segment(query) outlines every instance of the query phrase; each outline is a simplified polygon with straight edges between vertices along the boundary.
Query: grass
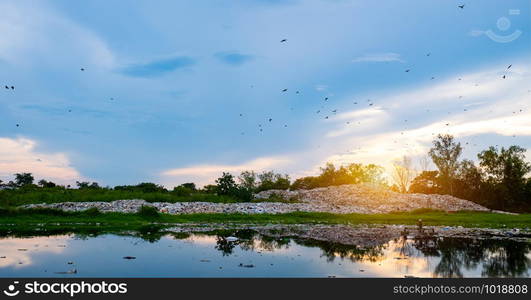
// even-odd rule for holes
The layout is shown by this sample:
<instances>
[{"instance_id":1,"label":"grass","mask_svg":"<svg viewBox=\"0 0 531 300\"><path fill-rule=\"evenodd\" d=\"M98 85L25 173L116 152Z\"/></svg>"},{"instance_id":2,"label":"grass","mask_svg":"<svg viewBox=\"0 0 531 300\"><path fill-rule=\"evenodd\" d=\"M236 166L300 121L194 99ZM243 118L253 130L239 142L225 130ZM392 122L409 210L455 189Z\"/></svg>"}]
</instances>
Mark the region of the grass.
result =
<instances>
[{"instance_id":1,"label":"grass","mask_svg":"<svg viewBox=\"0 0 531 300\"><path fill-rule=\"evenodd\" d=\"M225 203L242 202L232 197L212 194L199 193L195 193L185 196L180 195L169 192L153 192L127 191L107 189L75 189L53 188L30 188L28 189L6 190L0 190L0 207L12 207L29 204L45 203L76 202L108 202L118 200L139 199L143 199L149 202L168 202L172 203L179 202L206 202Z\"/></svg>"},{"instance_id":2,"label":"grass","mask_svg":"<svg viewBox=\"0 0 531 300\"><path fill-rule=\"evenodd\" d=\"M278 223L285 224L300 224L304 223L317 224L396 224L413 225L417 223L418 219L422 219L425 225L454 226L489 228L531 228L531 214L511 215L480 212L464 212L449 213L434 211L405 212L384 214L347 214L343 215L326 213L306 213L300 212L274 215L270 214L186 214L180 215L156 214L152 211L143 211L135 214L117 213L101 213L96 210L89 210L81 212L68 212L50 209L0 209L0 231L37 230L43 230L63 229L76 230L104 229L111 230L135 230L147 226L168 226L185 223L241 223L264 224Z\"/></svg>"}]
</instances>

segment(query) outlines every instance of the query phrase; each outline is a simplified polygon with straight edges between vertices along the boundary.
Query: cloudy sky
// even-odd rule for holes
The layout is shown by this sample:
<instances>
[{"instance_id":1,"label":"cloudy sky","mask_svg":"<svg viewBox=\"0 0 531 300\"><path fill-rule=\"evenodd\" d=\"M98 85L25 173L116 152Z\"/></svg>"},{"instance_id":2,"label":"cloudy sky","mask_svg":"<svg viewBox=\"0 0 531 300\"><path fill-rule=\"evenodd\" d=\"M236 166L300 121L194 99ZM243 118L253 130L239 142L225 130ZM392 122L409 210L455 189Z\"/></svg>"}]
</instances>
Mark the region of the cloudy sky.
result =
<instances>
[{"instance_id":1,"label":"cloudy sky","mask_svg":"<svg viewBox=\"0 0 531 300\"><path fill-rule=\"evenodd\" d=\"M314 174L327 160L339 164L352 162L377 163L386 167L405 154L417 159L426 154L435 133L453 133L465 148L464 157L474 159L477 152L491 145L531 145L531 1L463 0L408 0L400 1L324 0L248 0L152 1L44 1L2 0L0 7L0 180L9 180L14 172L32 172L37 177L68 184L77 180L93 180L105 185L132 184L145 181L160 182L170 187L188 181L207 183L224 171L236 173L246 169L283 171L293 177Z\"/></svg>"}]
</instances>

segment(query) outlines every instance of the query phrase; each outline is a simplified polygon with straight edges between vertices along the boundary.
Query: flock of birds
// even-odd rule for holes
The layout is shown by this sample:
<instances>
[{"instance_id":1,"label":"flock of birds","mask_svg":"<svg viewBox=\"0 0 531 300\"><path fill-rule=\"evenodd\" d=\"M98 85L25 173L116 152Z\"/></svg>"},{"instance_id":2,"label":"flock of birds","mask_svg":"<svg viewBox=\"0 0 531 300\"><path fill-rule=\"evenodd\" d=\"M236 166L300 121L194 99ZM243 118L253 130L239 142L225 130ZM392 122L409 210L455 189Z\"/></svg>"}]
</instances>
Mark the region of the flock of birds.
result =
<instances>
[{"instance_id":1,"label":"flock of birds","mask_svg":"<svg viewBox=\"0 0 531 300\"><path fill-rule=\"evenodd\" d=\"M322 97L323 103L320 107L315 113L318 115L322 115L325 120L330 118L330 116L335 115L339 112L337 108L331 109L325 112L326 108L326 104L331 103L329 102L331 95ZM264 123L258 123L258 131L263 133L266 124L273 123L273 117L266 117ZM372 100L367 98L366 103L367 107L373 107L376 103ZM5 85L5 90L14 91L16 87L13 85ZM361 121L354 121L346 121L346 125L356 124L361 125ZM283 88L279 91L282 93L288 93L289 89L287 88ZM412 68L408 68L403 71L406 73L410 73L414 70ZM280 43L287 43L289 39L284 38L280 40ZM464 9L466 4L457 5L459 9ZM87 70L82 66L79 70L83 73ZM509 74L503 74L501 79L506 79ZM353 105L358 105L362 102L357 101L353 101ZM426 53L426 57L432 57L432 52ZM507 66L506 71L512 68L512 64ZM239 117L243 118L245 113L239 113ZM301 94L300 90L295 90L295 94ZM523 110L521 109L512 113L515 114L518 112L523 112ZM435 80L436 76L431 76L430 80ZM283 124L284 129L288 127L288 124ZM469 110L465 107L462 111L466 112ZM14 125L20 128L20 122ZM241 131L241 135L245 135L245 131ZM379 105L379 109L385 109L385 108ZM71 113L73 109L68 109L68 112ZM450 123L445 123L446 126L450 126ZM111 96L110 100L112 101L115 99ZM426 109L426 112L430 112L430 109ZM346 152L352 153L351 149ZM407 131L407 126L403 129ZM402 130L401 135L405 135ZM397 139L393 143L398 143ZM460 81L463 79L459 78L457 79ZM408 122L407 118L404 123ZM477 82L474 86L478 86ZM251 84L251 88L255 87ZM463 98L459 95L459 99ZM432 135L436 135L436 133L432 133ZM448 114L452 114L449 111ZM294 109L290 108L292 110Z\"/></svg>"}]
</instances>

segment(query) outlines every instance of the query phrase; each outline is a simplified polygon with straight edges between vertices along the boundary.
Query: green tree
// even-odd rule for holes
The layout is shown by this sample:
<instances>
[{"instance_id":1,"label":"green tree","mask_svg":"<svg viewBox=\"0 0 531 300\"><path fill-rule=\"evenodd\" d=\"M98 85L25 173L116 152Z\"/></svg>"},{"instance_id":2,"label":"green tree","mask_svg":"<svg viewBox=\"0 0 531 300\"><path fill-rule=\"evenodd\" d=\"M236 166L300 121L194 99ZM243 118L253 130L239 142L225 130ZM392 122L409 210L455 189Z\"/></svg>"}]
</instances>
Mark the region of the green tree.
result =
<instances>
[{"instance_id":1,"label":"green tree","mask_svg":"<svg viewBox=\"0 0 531 300\"><path fill-rule=\"evenodd\" d=\"M459 157L463 151L460 143L454 141L454 136L446 134L444 135L439 134L433 142L433 147L429 150L429 155L439 171L439 177L443 193L453 194L453 189L454 181L456 178L456 173L459 167Z\"/></svg>"},{"instance_id":2,"label":"green tree","mask_svg":"<svg viewBox=\"0 0 531 300\"><path fill-rule=\"evenodd\" d=\"M218 194L221 195L232 195L236 192L237 186L233 175L229 173L223 172L222 176L215 180L217 188L216 189Z\"/></svg>"},{"instance_id":3,"label":"green tree","mask_svg":"<svg viewBox=\"0 0 531 300\"><path fill-rule=\"evenodd\" d=\"M19 187L25 186L33 184L34 180L34 178L31 173L16 173L15 176L15 184Z\"/></svg>"},{"instance_id":4,"label":"green tree","mask_svg":"<svg viewBox=\"0 0 531 300\"><path fill-rule=\"evenodd\" d=\"M409 188L409 192L412 193L435 194L440 192L440 187L438 183L439 181L438 177L439 171L424 171L420 174L414 178Z\"/></svg>"},{"instance_id":5,"label":"green tree","mask_svg":"<svg viewBox=\"0 0 531 300\"><path fill-rule=\"evenodd\" d=\"M499 150L495 147L489 147L489 149L477 154L480 161L480 165L486 172L488 182L496 186L500 196L500 200L503 201L502 206L511 206L516 205L521 206L529 205L531 201L525 192L527 183L526 174L531 171L531 164L525 161L525 155L526 149L513 145L506 149L503 147Z\"/></svg>"},{"instance_id":6,"label":"green tree","mask_svg":"<svg viewBox=\"0 0 531 300\"><path fill-rule=\"evenodd\" d=\"M484 188L483 175L480 169L475 165L473 161L469 160L463 160L460 164L459 168L457 172L457 179L455 182L456 187L455 190L455 196L461 198L470 200L486 205L486 201L485 197L482 197L483 189Z\"/></svg>"},{"instance_id":7,"label":"green tree","mask_svg":"<svg viewBox=\"0 0 531 300\"><path fill-rule=\"evenodd\" d=\"M179 186L181 186L195 192L196 190L197 192L197 189L195 183L184 183Z\"/></svg>"},{"instance_id":8,"label":"green tree","mask_svg":"<svg viewBox=\"0 0 531 300\"><path fill-rule=\"evenodd\" d=\"M38 182L38 185L44 188L51 188L56 187L56 184L53 182L42 179Z\"/></svg>"},{"instance_id":9,"label":"green tree","mask_svg":"<svg viewBox=\"0 0 531 300\"><path fill-rule=\"evenodd\" d=\"M78 189L99 189L101 188L97 182L91 182L93 183L87 182L82 182L76 181L76 186L77 184Z\"/></svg>"},{"instance_id":10,"label":"green tree","mask_svg":"<svg viewBox=\"0 0 531 300\"><path fill-rule=\"evenodd\" d=\"M256 190L259 192L260 191L275 189L289 189L290 185L290 180L288 175L284 175L276 173L272 171L267 171L269 172L264 172L258 175L260 182Z\"/></svg>"},{"instance_id":11,"label":"green tree","mask_svg":"<svg viewBox=\"0 0 531 300\"><path fill-rule=\"evenodd\" d=\"M255 192L258 187L258 181L256 173L253 171L242 171L238 178L239 184L239 185L244 188L250 191Z\"/></svg>"}]
</instances>

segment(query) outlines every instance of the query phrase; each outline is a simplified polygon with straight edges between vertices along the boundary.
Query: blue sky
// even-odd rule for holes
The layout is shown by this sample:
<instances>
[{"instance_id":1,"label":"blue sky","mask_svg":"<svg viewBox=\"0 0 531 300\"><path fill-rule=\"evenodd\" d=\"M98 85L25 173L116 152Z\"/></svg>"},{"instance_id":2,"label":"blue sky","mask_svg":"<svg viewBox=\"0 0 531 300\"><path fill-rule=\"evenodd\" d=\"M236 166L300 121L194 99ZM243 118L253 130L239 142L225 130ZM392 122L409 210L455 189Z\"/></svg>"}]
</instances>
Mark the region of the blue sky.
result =
<instances>
[{"instance_id":1,"label":"blue sky","mask_svg":"<svg viewBox=\"0 0 531 300\"><path fill-rule=\"evenodd\" d=\"M134 1L127 5L118 1L6 1L0 2L0 179L7 180L16 172L30 171L38 177L65 183L77 180L95 180L104 185L132 184L144 181L160 182L170 187L190 180L206 184L225 170L237 173L244 169L271 170L288 173L293 177L313 174L328 160L339 164L348 162L379 163L387 168L404 154L416 161L426 153L434 133L453 133L465 146L464 158L474 158L476 153L490 145L519 145L529 148L531 141L531 18L530 1L462 0L355 1L351 0L156 1ZM15 90L5 90L4 85L15 86Z\"/></svg>"}]
</instances>

